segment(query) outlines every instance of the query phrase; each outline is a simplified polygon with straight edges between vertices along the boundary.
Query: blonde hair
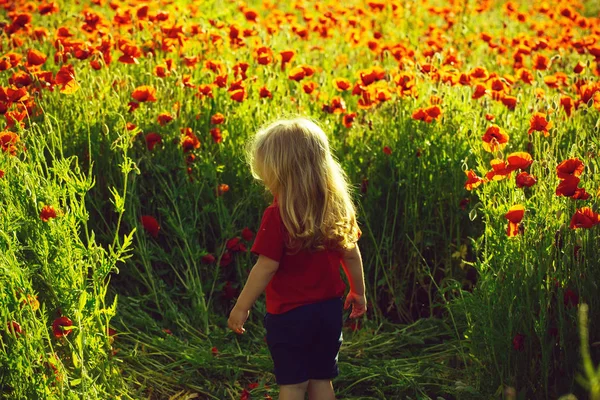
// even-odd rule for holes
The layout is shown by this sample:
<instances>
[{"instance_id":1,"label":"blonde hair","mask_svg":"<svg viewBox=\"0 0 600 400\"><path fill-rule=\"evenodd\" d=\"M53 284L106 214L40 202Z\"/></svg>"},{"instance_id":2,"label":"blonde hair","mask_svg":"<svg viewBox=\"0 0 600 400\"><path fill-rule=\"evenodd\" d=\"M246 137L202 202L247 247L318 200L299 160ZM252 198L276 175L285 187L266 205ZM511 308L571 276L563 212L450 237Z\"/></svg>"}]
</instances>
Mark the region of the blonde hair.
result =
<instances>
[{"instance_id":1,"label":"blonde hair","mask_svg":"<svg viewBox=\"0 0 600 400\"><path fill-rule=\"evenodd\" d=\"M331 153L327 137L323 130L312 120L300 118L278 120L258 131L247 147L247 157L253 177L261 181L277 199L282 221L288 233L288 249L320 250L328 247L339 250L353 248L360 234L356 219L356 212L350 194L350 187L344 172Z\"/></svg>"}]
</instances>

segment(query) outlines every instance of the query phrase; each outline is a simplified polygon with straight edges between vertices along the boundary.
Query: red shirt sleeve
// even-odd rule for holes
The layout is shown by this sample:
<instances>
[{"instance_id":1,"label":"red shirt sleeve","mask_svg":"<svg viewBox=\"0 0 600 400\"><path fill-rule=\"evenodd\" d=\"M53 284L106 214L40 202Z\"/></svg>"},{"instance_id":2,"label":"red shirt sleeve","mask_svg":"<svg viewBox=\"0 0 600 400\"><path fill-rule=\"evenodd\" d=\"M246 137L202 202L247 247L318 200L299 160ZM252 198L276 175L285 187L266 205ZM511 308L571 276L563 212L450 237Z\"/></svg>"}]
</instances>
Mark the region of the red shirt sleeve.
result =
<instances>
[{"instance_id":1,"label":"red shirt sleeve","mask_svg":"<svg viewBox=\"0 0 600 400\"><path fill-rule=\"evenodd\" d=\"M261 225L256 235L251 251L256 254L263 255L274 260L279 262L283 255L284 250L283 227L278 207L269 206L265 211L263 215Z\"/></svg>"}]
</instances>

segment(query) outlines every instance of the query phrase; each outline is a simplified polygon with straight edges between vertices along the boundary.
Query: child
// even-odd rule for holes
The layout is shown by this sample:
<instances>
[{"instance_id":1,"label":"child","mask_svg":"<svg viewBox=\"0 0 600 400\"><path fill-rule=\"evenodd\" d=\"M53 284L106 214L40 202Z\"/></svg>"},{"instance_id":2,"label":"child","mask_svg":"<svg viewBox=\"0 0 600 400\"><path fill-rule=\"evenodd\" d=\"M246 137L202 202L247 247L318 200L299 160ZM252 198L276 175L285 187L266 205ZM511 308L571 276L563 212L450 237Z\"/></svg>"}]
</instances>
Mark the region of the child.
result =
<instances>
[{"instance_id":1,"label":"child","mask_svg":"<svg viewBox=\"0 0 600 400\"><path fill-rule=\"evenodd\" d=\"M266 288L267 313L264 318L268 345L274 364L276 381L280 388L280 400L303 399L307 391L311 400L330 400L335 398L331 380L338 375L337 359L342 339L342 299L345 289L339 270L340 262L350 282L350 290L343 305L346 310L352 304L351 318L357 318L367 312L362 262L357 242L360 233L344 172L330 152L328 140L322 129L310 120L303 118L280 120L259 131L250 144L248 158L253 176L262 181L274 197L273 203L265 211L251 251L259 256L237 301L229 316L228 327L239 334L245 331L243 326L255 301Z\"/></svg>"}]
</instances>

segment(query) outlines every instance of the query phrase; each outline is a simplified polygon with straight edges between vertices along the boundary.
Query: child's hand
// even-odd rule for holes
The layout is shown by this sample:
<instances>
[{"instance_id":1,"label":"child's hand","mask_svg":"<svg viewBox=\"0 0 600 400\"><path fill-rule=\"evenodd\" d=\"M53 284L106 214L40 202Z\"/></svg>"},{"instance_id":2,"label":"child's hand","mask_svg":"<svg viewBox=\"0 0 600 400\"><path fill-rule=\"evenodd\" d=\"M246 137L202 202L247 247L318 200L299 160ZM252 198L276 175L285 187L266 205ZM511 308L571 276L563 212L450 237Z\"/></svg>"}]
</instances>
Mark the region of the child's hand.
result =
<instances>
[{"instance_id":1,"label":"child's hand","mask_svg":"<svg viewBox=\"0 0 600 400\"><path fill-rule=\"evenodd\" d=\"M239 334L244 334L245 330L243 326L247 319L249 315L249 310L245 310L239 309L236 304L230 313L228 321L228 327L235 332Z\"/></svg>"},{"instance_id":2,"label":"child's hand","mask_svg":"<svg viewBox=\"0 0 600 400\"><path fill-rule=\"evenodd\" d=\"M348 309L352 304L352 311L349 318L357 318L361 316L366 312L367 308L366 304L367 304L365 295L360 295L351 291L347 295L344 306L344 309Z\"/></svg>"}]
</instances>

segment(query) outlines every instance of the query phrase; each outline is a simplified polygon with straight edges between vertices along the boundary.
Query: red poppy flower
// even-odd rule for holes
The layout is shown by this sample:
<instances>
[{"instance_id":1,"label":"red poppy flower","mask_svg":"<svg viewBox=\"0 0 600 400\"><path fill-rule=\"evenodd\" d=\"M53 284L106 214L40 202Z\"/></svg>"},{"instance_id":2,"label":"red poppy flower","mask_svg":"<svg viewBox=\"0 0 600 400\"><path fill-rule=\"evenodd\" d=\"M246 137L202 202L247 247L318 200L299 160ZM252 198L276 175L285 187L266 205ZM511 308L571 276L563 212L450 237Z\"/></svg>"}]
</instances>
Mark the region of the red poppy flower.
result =
<instances>
[{"instance_id":1,"label":"red poppy flower","mask_svg":"<svg viewBox=\"0 0 600 400\"><path fill-rule=\"evenodd\" d=\"M575 73L579 74L585 69L586 65L584 62L580 61L576 64L576 65L573 70Z\"/></svg>"},{"instance_id":2,"label":"red poppy flower","mask_svg":"<svg viewBox=\"0 0 600 400\"><path fill-rule=\"evenodd\" d=\"M343 124L346 128L350 128L352 126L353 122L357 115L356 113L352 112L344 115L343 118L342 122Z\"/></svg>"},{"instance_id":3,"label":"red poppy flower","mask_svg":"<svg viewBox=\"0 0 600 400\"><path fill-rule=\"evenodd\" d=\"M549 136L548 130L552 128L553 123L546 120L546 115L542 113L537 112L533 114L533 115L530 121L530 127L527 134L531 134L534 131L541 131L545 137Z\"/></svg>"},{"instance_id":4,"label":"red poppy flower","mask_svg":"<svg viewBox=\"0 0 600 400\"><path fill-rule=\"evenodd\" d=\"M305 78L306 74L304 69L303 68L298 66L298 67L293 68L290 72L288 76L289 79L294 80L298 82Z\"/></svg>"},{"instance_id":5,"label":"red poppy flower","mask_svg":"<svg viewBox=\"0 0 600 400\"><path fill-rule=\"evenodd\" d=\"M233 257L231 253L228 251L226 251L221 258L219 265L222 267L228 266L233 261Z\"/></svg>"},{"instance_id":6,"label":"red poppy flower","mask_svg":"<svg viewBox=\"0 0 600 400\"><path fill-rule=\"evenodd\" d=\"M60 69L56 74L55 83L61 86L60 92L67 94L71 94L77 91L78 87L77 83L75 79L74 69L72 65L63 65Z\"/></svg>"},{"instance_id":7,"label":"red poppy flower","mask_svg":"<svg viewBox=\"0 0 600 400\"><path fill-rule=\"evenodd\" d=\"M516 177L516 185L518 188L529 187L533 186L537 181L536 178L526 172L520 172Z\"/></svg>"},{"instance_id":8,"label":"red poppy flower","mask_svg":"<svg viewBox=\"0 0 600 400\"><path fill-rule=\"evenodd\" d=\"M247 227L243 229L241 234L243 239L247 241L251 241L254 237L254 232Z\"/></svg>"},{"instance_id":9,"label":"red poppy flower","mask_svg":"<svg viewBox=\"0 0 600 400\"><path fill-rule=\"evenodd\" d=\"M215 113L211 118L211 124L217 125L223 123L225 119L224 115L220 113Z\"/></svg>"},{"instance_id":10,"label":"red poppy flower","mask_svg":"<svg viewBox=\"0 0 600 400\"><path fill-rule=\"evenodd\" d=\"M67 317L63 316L54 320L52 327L54 335L57 338L64 336L66 336L72 332L72 330L64 330L63 328L72 326L73 324L71 320Z\"/></svg>"},{"instance_id":11,"label":"red poppy flower","mask_svg":"<svg viewBox=\"0 0 600 400\"><path fill-rule=\"evenodd\" d=\"M267 98L272 98L272 93L265 87L261 87L259 91L259 94L260 98L264 98L269 97Z\"/></svg>"},{"instance_id":12,"label":"red poppy flower","mask_svg":"<svg viewBox=\"0 0 600 400\"><path fill-rule=\"evenodd\" d=\"M202 84L198 85L198 91L199 95L207 97L213 98L213 86L209 84Z\"/></svg>"},{"instance_id":13,"label":"red poppy flower","mask_svg":"<svg viewBox=\"0 0 600 400\"><path fill-rule=\"evenodd\" d=\"M384 154L388 155L388 156L392 154L392 151L390 147L386 146L384 146L383 149Z\"/></svg>"},{"instance_id":14,"label":"red poppy flower","mask_svg":"<svg viewBox=\"0 0 600 400\"><path fill-rule=\"evenodd\" d=\"M47 58L47 56L39 51L34 49L30 49L28 52L27 57L27 65L30 66L38 66L42 65L46 62Z\"/></svg>"},{"instance_id":15,"label":"red poppy flower","mask_svg":"<svg viewBox=\"0 0 600 400\"><path fill-rule=\"evenodd\" d=\"M567 116L570 117L572 114L572 112L574 105L573 99L571 97L564 95L563 94L560 98L560 103L563 108L564 109Z\"/></svg>"},{"instance_id":16,"label":"red poppy flower","mask_svg":"<svg viewBox=\"0 0 600 400\"><path fill-rule=\"evenodd\" d=\"M441 109L436 105L424 109L422 108L417 109L412 115L411 117L416 120L420 120L429 123L435 119L437 119L441 114Z\"/></svg>"},{"instance_id":17,"label":"red poppy flower","mask_svg":"<svg viewBox=\"0 0 600 400\"><path fill-rule=\"evenodd\" d=\"M155 146L156 145L162 142L162 138L160 134L156 133L149 133L145 136L145 140L146 144L148 150L152 151Z\"/></svg>"},{"instance_id":18,"label":"red poppy flower","mask_svg":"<svg viewBox=\"0 0 600 400\"><path fill-rule=\"evenodd\" d=\"M569 176L561 181L556 190L556 195L559 196L571 197L571 196L575 195L580 179L575 176L567 175Z\"/></svg>"},{"instance_id":19,"label":"red poppy flower","mask_svg":"<svg viewBox=\"0 0 600 400\"><path fill-rule=\"evenodd\" d=\"M517 98L513 96L503 96L501 100L502 103L510 110L514 110L516 106L517 100Z\"/></svg>"},{"instance_id":20,"label":"red poppy flower","mask_svg":"<svg viewBox=\"0 0 600 400\"><path fill-rule=\"evenodd\" d=\"M159 124L162 126L166 125L168 123L174 119L170 114L166 113L162 113L158 115L157 119Z\"/></svg>"},{"instance_id":21,"label":"red poppy flower","mask_svg":"<svg viewBox=\"0 0 600 400\"><path fill-rule=\"evenodd\" d=\"M193 133L192 129L188 127L189 128L181 128L181 131L184 136L181 142L184 154L194 150L199 148L201 144L197 136Z\"/></svg>"},{"instance_id":22,"label":"red poppy flower","mask_svg":"<svg viewBox=\"0 0 600 400\"><path fill-rule=\"evenodd\" d=\"M0 170L0 179L4 177L5 173L3 170Z\"/></svg>"},{"instance_id":23,"label":"red poppy flower","mask_svg":"<svg viewBox=\"0 0 600 400\"><path fill-rule=\"evenodd\" d=\"M207 254L201 257L201 262L204 264L211 264L215 262L215 258L214 255L210 254Z\"/></svg>"},{"instance_id":24,"label":"red poppy flower","mask_svg":"<svg viewBox=\"0 0 600 400\"><path fill-rule=\"evenodd\" d=\"M295 51L293 50L286 50L280 52L281 60L281 69L283 70L285 69L285 65L291 61L295 55Z\"/></svg>"},{"instance_id":25,"label":"red poppy flower","mask_svg":"<svg viewBox=\"0 0 600 400\"><path fill-rule=\"evenodd\" d=\"M568 289L564 291L563 296L564 305L570 308L573 307L577 306L579 302L579 297L572 289Z\"/></svg>"},{"instance_id":26,"label":"red poppy flower","mask_svg":"<svg viewBox=\"0 0 600 400\"><path fill-rule=\"evenodd\" d=\"M582 208L577 210L571 219L570 224L570 229L584 228L589 229L596 225L600 224L600 214L593 212L591 208L587 207Z\"/></svg>"},{"instance_id":27,"label":"red poppy flower","mask_svg":"<svg viewBox=\"0 0 600 400\"><path fill-rule=\"evenodd\" d=\"M351 83L346 79L340 78L336 78L334 81L334 83L337 89L341 91L345 91L349 89L351 87Z\"/></svg>"},{"instance_id":28,"label":"red poppy flower","mask_svg":"<svg viewBox=\"0 0 600 400\"><path fill-rule=\"evenodd\" d=\"M133 91L132 96L136 101L141 102L154 102L157 100L155 96L156 91L153 87L144 85L138 87Z\"/></svg>"},{"instance_id":29,"label":"red poppy flower","mask_svg":"<svg viewBox=\"0 0 600 400\"><path fill-rule=\"evenodd\" d=\"M385 79L385 70L378 66L374 66L374 67L364 70L359 71L358 75L362 82L363 86L368 86L373 83L377 81Z\"/></svg>"},{"instance_id":30,"label":"red poppy flower","mask_svg":"<svg viewBox=\"0 0 600 400\"><path fill-rule=\"evenodd\" d=\"M502 180L506 178L511 175L512 170L508 167L505 161L498 159L494 159L490 161L491 167L492 165L492 170L485 174L488 180L496 180L494 181Z\"/></svg>"},{"instance_id":31,"label":"red poppy flower","mask_svg":"<svg viewBox=\"0 0 600 400\"><path fill-rule=\"evenodd\" d=\"M158 221L152 216L147 215L143 215L140 219L143 227L149 234L155 238L157 239L160 228Z\"/></svg>"},{"instance_id":32,"label":"red poppy flower","mask_svg":"<svg viewBox=\"0 0 600 400\"><path fill-rule=\"evenodd\" d=\"M484 183L484 179L480 178L476 174L473 170L469 170L464 172L467 176L467 180L464 186L466 190L472 190Z\"/></svg>"},{"instance_id":33,"label":"red poppy flower","mask_svg":"<svg viewBox=\"0 0 600 400\"><path fill-rule=\"evenodd\" d=\"M42 209L40 213L40 217L43 222L47 222L49 219L58 217L57 216L57 214L55 210L52 206L46 205L42 208Z\"/></svg>"},{"instance_id":34,"label":"red poppy flower","mask_svg":"<svg viewBox=\"0 0 600 400\"><path fill-rule=\"evenodd\" d=\"M312 94L317 87L317 85L314 81L310 81L305 83L304 83L302 87L303 87L303 91L308 94Z\"/></svg>"},{"instance_id":35,"label":"red poppy flower","mask_svg":"<svg viewBox=\"0 0 600 400\"><path fill-rule=\"evenodd\" d=\"M250 400L250 393L247 389L243 389L242 394L241 392L240 400Z\"/></svg>"},{"instance_id":36,"label":"red poppy flower","mask_svg":"<svg viewBox=\"0 0 600 400\"><path fill-rule=\"evenodd\" d=\"M226 247L228 250L237 251L239 247L240 238L238 237L234 237L236 238L229 239L226 244Z\"/></svg>"},{"instance_id":37,"label":"red poppy flower","mask_svg":"<svg viewBox=\"0 0 600 400\"><path fill-rule=\"evenodd\" d=\"M238 102L242 102L246 99L247 95L245 88L240 88L242 89L238 89L231 92L230 98L235 101Z\"/></svg>"},{"instance_id":38,"label":"red poppy flower","mask_svg":"<svg viewBox=\"0 0 600 400\"><path fill-rule=\"evenodd\" d=\"M580 159L576 158L570 158L560 163L556 168L559 179L565 179L571 176L579 177L583 173L584 169L584 165Z\"/></svg>"},{"instance_id":39,"label":"red poppy flower","mask_svg":"<svg viewBox=\"0 0 600 400\"><path fill-rule=\"evenodd\" d=\"M230 188L229 189L229 185L222 183L224 184L220 184L217 189L217 195L221 195L224 193L228 192Z\"/></svg>"},{"instance_id":40,"label":"red poppy flower","mask_svg":"<svg viewBox=\"0 0 600 400\"><path fill-rule=\"evenodd\" d=\"M139 103L134 101L130 101L128 104L129 107L128 112L133 112L140 107Z\"/></svg>"},{"instance_id":41,"label":"red poppy flower","mask_svg":"<svg viewBox=\"0 0 600 400\"><path fill-rule=\"evenodd\" d=\"M267 65L271 63L273 59L272 55L272 51L268 47L262 46L263 47L259 47L256 51L256 54L257 62L262 65Z\"/></svg>"},{"instance_id":42,"label":"red poppy flower","mask_svg":"<svg viewBox=\"0 0 600 400\"><path fill-rule=\"evenodd\" d=\"M519 225L524 215L524 210L525 212L524 206L520 205L513 205L505 215L505 218L509 220L508 228L507 229L507 233L508 237L512 237L516 236L519 232Z\"/></svg>"},{"instance_id":43,"label":"red poppy flower","mask_svg":"<svg viewBox=\"0 0 600 400\"><path fill-rule=\"evenodd\" d=\"M218 351L217 347L212 347L211 350L211 354L212 352L213 356L217 356L218 355Z\"/></svg>"},{"instance_id":44,"label":"red poppy flower","mask_svg":"<svg viewBox=\"0 0 600 400\"><path fill-rule=\"evenodd\" d=\"M495 152L503 149L506 145L508 143L509 137L499 126L495 125L491 125L486 131L482 138L483 142L483 147L485 151L491 152Z\"/></svg>"},{"instance_id":45,"label":"red poppy flower","mask_svg":"<svg viewBox=\"0 0 600 400\"><path fill-rule=\"evenodd\" d=\"M222 142L222 136L220 128L216 127L212 129L211 128L210 133L214 142L217 143L217 144Z\"/></svg>"},{"instance_id":46,"label":"red poppy flower","mask_svg":"<svg viewBox=\"0 0 600 400\"><path fill-rule=\"evenodd\" d=\"M511 170L511 171L519 169L523 170L527 168L531 165L533 161L531 155L526 152L517 152L507 155L507 162L508 164L507 169Z\"/></svg>"},{"instance_id":47,"label":"red poppy flower","mask_svg":"<svg viewBox=\"0 0 600 400\"><path fill-rule=\"evenodd\" d=\"M223 288L223 294L224 298L230 300L234 298L237 294L237 290L232 285L230 281L226 281L226 282Z\"/></svg>"},{"instance_id":48,"label":"red poppy flower","mask_svg":"<svg viewBox=\"0 0 600 400\"><path fill-rule=\"evenodd\" d=\"M19 323L15 321L12 321L7 323L7 328L9 333L14 333L17 337L22 334L22 329Z\"/></svg>"},{"instance_id":49,"label":"red poppy flower","mask_svg":"<svg viewBox=\"0 0 600 400\"><path fill-rule=\"evenodd\" d=\"M16 155L17 149L16 145L19 140L19 136L16 133L8 131L0 132L0 145L3 151L8 153L12 155Z\"/></svg>"},{"instance_id":50,"label":"red poppy flower","mask_svg":"<svg viewBox=\"0 0 600 400\"><path fill-rule=\"evenodd\" d=\"M512 341L513 348L518 351L523 351L524 349L525 340L525 336L519 333L514 336L514 337Z\"/></svg>"},{"instance_id":51,"label":"red poppy flower","mask_svg":"<svg viewBox=\"0 0 600 400\"><path fill-rule=\"evenodd\" d=\"M544 70L548 69L550 61L546 56L539 54L537 54L534 59L533 66L534 69L539 70Z\"/></svg>"},{"instance_id":52,"label":"red poppy flower","mask_svg":"<svg viewBox=\"0 0 600 400\"><path fill-rule=\"evenodd\" d=\"M477 84L472 95L473 100L474 99L477 99L485 95L486 91L487 91L484 85L480 84Z\"/></svg>"},{"instance_id":53,"label":"red poppy flower","mask_svg":"<svg viewBox=\"0 0 600 400\"><path fill-rule=\"evenodd\" d=\"M591 196L590 194L586 192L585 188L578 188L574 191L576 192L571 196L571 199L576 200L588 200Z\"/></svg>"}]
</instances>

